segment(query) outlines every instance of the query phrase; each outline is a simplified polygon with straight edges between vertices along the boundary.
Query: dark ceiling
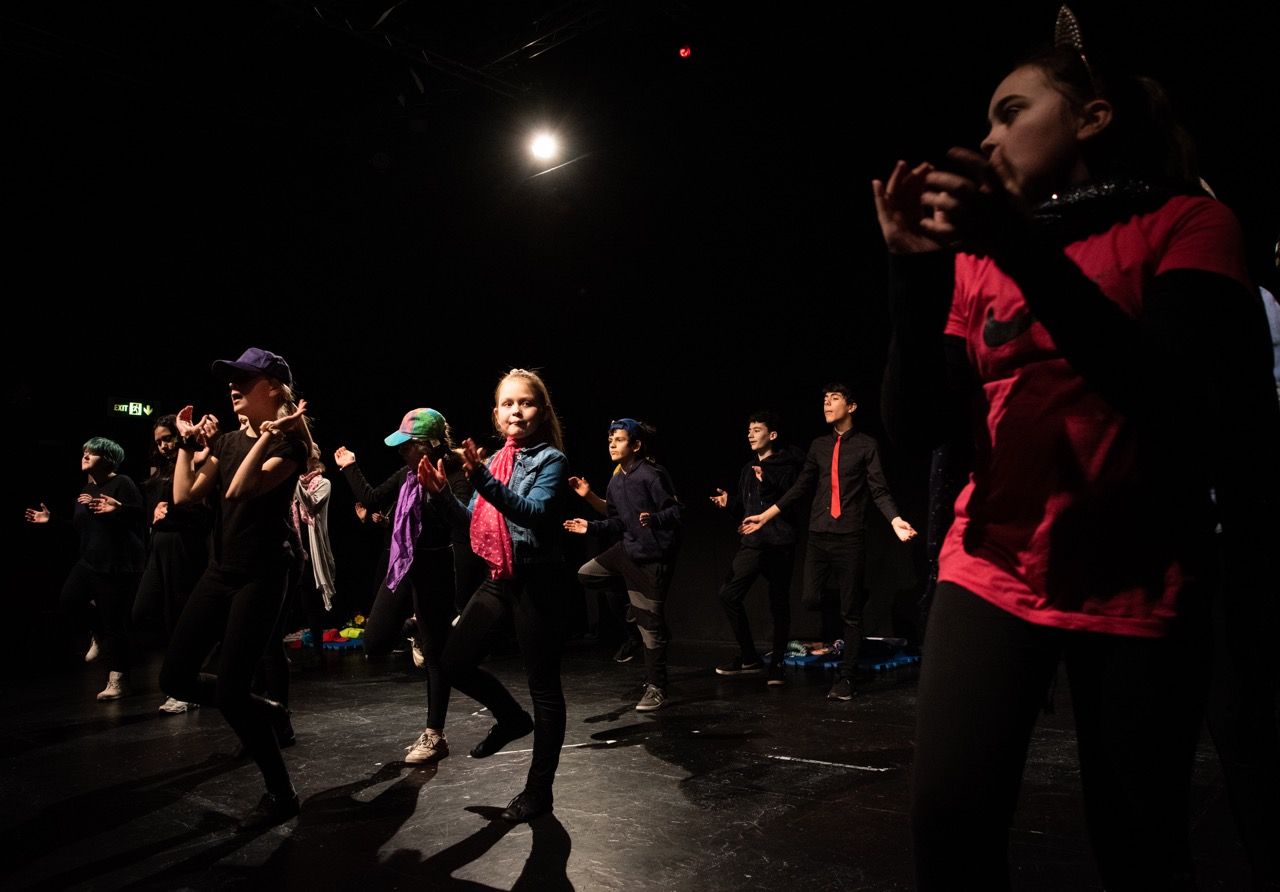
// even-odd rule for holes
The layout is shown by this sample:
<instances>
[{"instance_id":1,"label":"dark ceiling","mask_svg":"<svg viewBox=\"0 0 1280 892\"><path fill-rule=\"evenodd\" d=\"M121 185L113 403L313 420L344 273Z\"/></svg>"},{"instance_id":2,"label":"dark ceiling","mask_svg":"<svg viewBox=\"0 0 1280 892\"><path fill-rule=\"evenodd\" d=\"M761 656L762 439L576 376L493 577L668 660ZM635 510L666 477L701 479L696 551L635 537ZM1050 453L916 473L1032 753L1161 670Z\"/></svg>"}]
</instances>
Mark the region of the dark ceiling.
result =
<instances>
[{"instance_id":1,"label":"dark ceiling","mask_svg":"<svg viewBox=\"0 0 1280 892\"><path fill-rule=\"evenodd\" d=\"M951 144L979 141L989 89L1017 56L1050 37L1055 3L935 9L915 4L491 3L284 2L247 4L8 4L0 15L8 100L4 143L8 305L24 318L6 369L6 409L54 430L79 403L90 409L64 436L77 445L115 394L138 394L168 409L188 400L224 408L207 363L256 343L287 354L334 439L373 435L414 404L444 405L471 430L482 423L495 374L510 365L545 366L573 430L590 432L622 413L656 419L697 449L705 437L737 449L743 411L763 401L785 408L807 433L814 387L825 377L851 377L873 395L884 347L883 257L866 185L899 157L935 157ZM1262 256L1277 231L1276 24L1245 4L1119 4L1096 1L1076 5L1091 45L1165 81L1201 149L1207 178L1245 222L1256 258ZM572 164L538 177L522 153L529 128L548 121L564 133Z\"/></svg>"}]
</instances>

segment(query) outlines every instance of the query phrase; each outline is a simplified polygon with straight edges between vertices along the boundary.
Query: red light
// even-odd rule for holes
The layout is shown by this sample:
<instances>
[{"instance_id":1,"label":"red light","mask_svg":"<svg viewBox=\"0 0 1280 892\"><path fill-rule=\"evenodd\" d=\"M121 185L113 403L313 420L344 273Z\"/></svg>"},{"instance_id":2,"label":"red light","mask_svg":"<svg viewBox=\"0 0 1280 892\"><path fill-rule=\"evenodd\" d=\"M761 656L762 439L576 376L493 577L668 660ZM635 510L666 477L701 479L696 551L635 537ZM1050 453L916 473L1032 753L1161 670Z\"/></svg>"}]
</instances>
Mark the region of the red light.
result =
<instances>
[{"instance_id":1,"label":"red light","mask_svg":"<svg viewBox=\"0 0 1280 892\"><path fill-rule=\"evenodd\" d=\"M680 58L685 59L690 58L692 54L692 50L690 46L684 44L678 51Z\"/></svg>"}]
</instances>

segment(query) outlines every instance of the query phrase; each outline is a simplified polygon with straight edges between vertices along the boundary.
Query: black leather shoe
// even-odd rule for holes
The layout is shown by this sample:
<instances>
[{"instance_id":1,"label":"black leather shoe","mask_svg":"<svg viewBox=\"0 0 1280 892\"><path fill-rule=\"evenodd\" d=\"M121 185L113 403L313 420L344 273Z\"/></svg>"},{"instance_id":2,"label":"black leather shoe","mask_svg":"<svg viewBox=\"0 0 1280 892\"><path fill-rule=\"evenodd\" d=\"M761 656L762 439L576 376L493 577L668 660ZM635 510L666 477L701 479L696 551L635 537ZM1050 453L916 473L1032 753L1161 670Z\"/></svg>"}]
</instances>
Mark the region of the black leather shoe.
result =
<instances>
[{"instance_id":1,"label":"black leather shoe","mask_svg":"<svg viewBox=\"0 0 1280 892\"><path fill-rule=\"evenodd\" d=\"M492 726L486 737L475 746L470 752L471 758L483 758L491 756L501 750L509 743L532 732L534 728L533 719L526 713L522 713L522 719L517 723L508 724L498 723Z\"/></svg>"},{"instance_id":2,"label":"black leather shoe","mask_svg":"<svg viewBox=\"0 0 1280 892\"><path fill-rule=\"evenodd\" d=\"M501 813L501 817L508 822L517 823L529 822L538 817L552 812L552 798L550 794L537 794L526 790L517 795Z\"/></svg>"},{"instance_id":3,"label":"black leather shoe","mask_svg":"<svg viewBox=\"0 0 1280 892\"><path fill-rule=\"evenodd\" d=\"M268 792L263 794L256 806L239 821L238 831L244 833L259 832L282 823L300 814L300 802L296 793L284 794L273 794Z\"/></svg>"}]
</instances>

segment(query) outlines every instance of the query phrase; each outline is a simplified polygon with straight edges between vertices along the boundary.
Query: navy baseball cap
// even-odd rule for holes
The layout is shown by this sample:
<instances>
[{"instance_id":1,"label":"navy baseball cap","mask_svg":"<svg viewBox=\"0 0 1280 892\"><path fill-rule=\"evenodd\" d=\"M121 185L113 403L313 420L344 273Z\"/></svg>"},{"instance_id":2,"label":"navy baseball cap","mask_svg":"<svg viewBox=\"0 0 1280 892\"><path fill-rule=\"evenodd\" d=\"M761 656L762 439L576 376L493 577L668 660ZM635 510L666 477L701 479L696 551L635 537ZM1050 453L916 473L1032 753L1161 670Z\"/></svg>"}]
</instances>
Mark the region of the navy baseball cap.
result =
<instances>
[{"instance_id":1,"label":"navy baseball cap","mask_svg":"<svg viewBox=\"0 0 1280 892\"><path fill-rule=\"evenodd\" d=\"M278 380L287 385L292 385L292 375L287 362L279 355L260 348L250 347L236 360L217 360L212 365L212 370L215 375L231 378L264 375Z\"/></svg>"}]
</instances>

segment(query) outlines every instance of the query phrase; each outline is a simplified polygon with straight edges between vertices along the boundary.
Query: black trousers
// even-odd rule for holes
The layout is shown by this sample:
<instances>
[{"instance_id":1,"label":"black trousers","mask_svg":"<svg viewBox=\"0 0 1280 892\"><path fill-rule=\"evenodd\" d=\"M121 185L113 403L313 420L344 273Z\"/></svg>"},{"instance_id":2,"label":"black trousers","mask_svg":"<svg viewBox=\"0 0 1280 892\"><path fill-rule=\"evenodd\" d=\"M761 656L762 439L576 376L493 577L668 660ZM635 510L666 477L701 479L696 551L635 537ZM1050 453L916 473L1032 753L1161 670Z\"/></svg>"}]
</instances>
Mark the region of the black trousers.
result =
<instances>
[{"instance_id":1,"label":"black trousers","mask_svg":"<svg viewBox=\"0 0 1280 892\"><path fill-rule=\"evenodd\" d=\"M813 610L820 609L823 595L829 584L834 583L839 593L839 605L845 645L840 672L841 676L852 677L860 647L864 627L863 614L869 596L863 583L864 573L864 536L860 531L855 533L833 533L809 532L805 556L803 602L806 608Z\"/></svg>"},{"instance_id":2,"label":"black trousers","mask_svg":"<svg viewBox=\"0 0 1280 892\"><path fill-rule=\"evenodd\" d=\"M453 687L487 707L498 723L520 723L524 711L502 683L478 665L485 655L488 633L506 616L512 616L533 702L535 727L532 758L525 789L550 796L565 734L566 710L560 675L564 628L565 594L560 564L518 566L514 580L487 580L474 592L442 652L444 670Z\"/></svg>"},{"instance_id":3,"label":"black trousers","mask_svg":"<svg viewBox=\"0 0 1280 892\"><path fill-rule=\"evenodd\" d=\"M938 585L927 630L917 704L917 736L911 806L918 889L1008 889L1007 838L1016 805L1032 728L1056 677L1059 661L1065 661L1075 715L1086 821L1102 881L1108 890L1192 888L1188 811L1189 781L1204 699L1203 673L1193 662L1194 641L1183 636L1155 639L1067 631L1024 622L952 583Z\"/></svg>"},{"instance_id":4,"label":"black trousers","mask_svg":"<svg viewBox=\"0 0 1280 892\"><path fill-rule=\"evenodd\" d=\"M665 602L670 587L672 564L667 562L636 562L627 555L623 543L618 542L583 565L578 572L579 581L588 589L604 589L612 593L624 590L645 648L646 682L660 688L667 687L667 651L671 636L665 618Z\"/></svg>"},{"instance_id":5,"label":"black trousers","mask_svg":"<svg viewBox=\"0 0 1280 892\"><path fill-rule=\"evenodd\" d=\"M172 635L160 676L161 689L171 698L218 707L260 769L270 793L289 793L293 789L271 724L279 712L270 701L251 692L253 676L269 644L279 647L278 637L273 641L286 592L287 567L283 562L277 567L264 568L253 574L229 573L211 566L196 585ZM215 644L220 644L214 673L201 672L201 667Z\"/></svg>"},{"instance_id":6,"label":"black trousers","mask_svg":"<svg viewBox=\"0 0 1280 892\"><path fill-rule=\"evenodd\" d=\"M60 609L79 629L87 628L94 636L99 646L100 658L109 671L125 673L129 670L132 660L129 623L132 601L138 586L139 573L100 573L78 562L71 569L63 585L60 596Z\"/></svg>"},{"instance_id":7,"label":"black trousers","mask_svg":"<svg viewBox=\"0 0 1280 892\"><path fill-rule=\"evenodd\" d=\"M773 661L780 662L785 656L790 633L790 591L795 555L795 545L779 545L764 547L741 545L735 555L728 575L719 592L719 599L739 646L743 663L755 663L759 658L744 607L745 597L759 576L763 575L768 584L768 595L773 624Z\"/></svg>"},{"instance_id":8,"label":"black trousers","mask_svg":"<svg viewBox=\"0 0 1280 892\"><path fill-rule=\"evenodd\" d=\"M132 609L132 625L136 641L151 647L161 647L166 643L174 628L190 593L207 565L207 533L157 530L152 533L147 563L138 586Z\"/></svg>"}]
</instances>

